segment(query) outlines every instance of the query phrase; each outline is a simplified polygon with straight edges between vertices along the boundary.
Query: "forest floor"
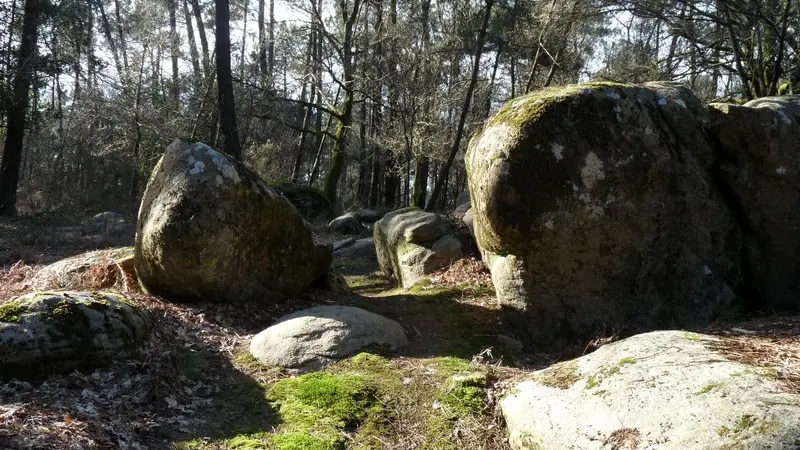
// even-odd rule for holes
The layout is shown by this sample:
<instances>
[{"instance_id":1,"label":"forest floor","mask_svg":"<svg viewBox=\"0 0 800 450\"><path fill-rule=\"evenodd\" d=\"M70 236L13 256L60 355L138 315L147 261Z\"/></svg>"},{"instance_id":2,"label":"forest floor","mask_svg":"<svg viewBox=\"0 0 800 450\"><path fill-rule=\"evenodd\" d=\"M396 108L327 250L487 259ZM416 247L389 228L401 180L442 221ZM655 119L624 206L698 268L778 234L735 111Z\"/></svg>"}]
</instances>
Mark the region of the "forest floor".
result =
<instances>
[{"instance_id":1,"label":"forest floor","mask_svg":"<svg viewBox=\"0 0 800 450\"><path fill-rule=\"evenodd\" d=\"M122 282L110 287L101 285L102 277L86 280L84 290L107 288L121 291L152 312L156 325L137 357L89 372L77 372L37 382L9 381L0 383L0 449L171 449L256 449L263 448L320 450L341 448L384 449L508 449L506 432L496 404L511 384L531 372L616 339L612 336L556 354L539 354L508 350L497 338L503 332L489 274L477 260L465 259L409 290L396 289L380 273L373 257L334 261L354 291L351 295L312 291L284 304L171 304L138 291L133 283ZM288 312L325 304L341 304L361 307L400 322L407 331L410 345L393 354L376 349L342 361L314 374L297 377L257 363L246 350L251 337ZM114 238L93 235L77 224L42 217L0 221L0 303L31 290L30 280L45 264L92 249L133 244L133 232ZM737 324L720 324L698 331L726 336L727 352L736 359L769 367L797 367L800 360L800 317L768 317ZM800 393L800 378L793 372L783 376L787 386Z\"/></svg>"}]
</instances>

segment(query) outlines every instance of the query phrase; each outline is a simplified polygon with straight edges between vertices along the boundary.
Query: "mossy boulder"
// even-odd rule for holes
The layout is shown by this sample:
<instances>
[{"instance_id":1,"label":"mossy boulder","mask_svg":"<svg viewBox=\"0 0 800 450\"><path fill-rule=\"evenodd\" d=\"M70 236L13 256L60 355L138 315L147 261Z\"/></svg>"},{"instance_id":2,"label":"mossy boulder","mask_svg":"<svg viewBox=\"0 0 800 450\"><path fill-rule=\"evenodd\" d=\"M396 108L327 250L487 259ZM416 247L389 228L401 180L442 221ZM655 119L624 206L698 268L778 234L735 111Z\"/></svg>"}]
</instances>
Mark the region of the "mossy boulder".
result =
<instances>
[{"instance_id":1,"label":"mossy boulder","mask_svg":"<svg viewBox=\"0 0 800 450\"><path fill-rule=\"evenodd\" d=\"M670 85L637 86L605 83L568 86L533 93L508 102L471 141L466 156L474 231L506 317L530 343L540 347L569 343L618 327L653 328L705 324L721 315L730 315L742 309L740 264L741 234L733 216L704 169L711 164L712 149L703 137L700 103L687 91Z\"/></svg>"},{"instance_id":2,"label":"mossy boulder","mask_svg":"<svg viewBox=\"0 0 800 450\"><path fill-rule=\"evenodd\" d=\"M592 354L529 374L528 379L514 384L499 404L507 425L512 448L524 450L581 448L585 450L658 448L666 450L693 449L795 449L800 441L800 403L796 394L787 391L771 370L729 360L718 337L677 331L661 331L637 335L602 347Z\"/></svg>"},{"instance_id":3,"label":"mossy boulder","mask_svg":"<svg viewBox=\"0 0 800 450\"><path fill-rule=\"evenodd\" d=\"M308 224L285 197L271 188L254 173L238 162L202 143L177 140L171 144L154 170L145 192L139 213L135 252L136 270L143 286L152 293L174 301L203 301L226 302L252 301L271 302L282 300L305 291L328 270L332 258L330 246L317 241Z\"/></svg>"},{"instance_id":4,"label":"mossy boulder","mask_svg":"<svg viewBox=\"0 0 800 450\"><path fill-rule=\"evenodd\" d=\"M748 297L752 302L751 308L766 312L800 309L800 235L796 232L800 220L800 108L800 96L756 99L743 105L727 104L712 104L710 110L712 119L711 130L718 142L720 158L718 174L731 196L743 223L744 273Z\"/></svg>"},{"instance_id":5,"label":"mossy boulder","mask_svg":"<svg viewBox=\"0 0 800 450\"><path fill-rule=\"evenodd\" d=\"M322 191L314 187L287 182L279 182L271 186L285 196L297 209L300 214L308 221L314 223L320 221L324 222L330 220L334 215L334 209L332 204Z\"/></svg>"},{"instance_id":6,"label":"mossy boulder","mask_svg":"<svg viewBox=\"0 0 800 450\"><path fill-rule=\"evenodd\" d=\"M0 377L34 378L81 369L97 367L112 360L130 356L147 335L152 326L152 321L148 312L138 307L121 295L107 292L61 292L57 293L41 292L27 295L0 305Z\"/></svg>"},{"instance_id":7,"label":"mossy boulder","mask_svg":"<svg viewBox=\"0 0 800 450\"><path fill-rule=\"evenodd\" d=\"M464 256L467 243L463 242L459 234L442 216L412 207L395 210L387 214L374 225L374 241L380 268L385 275L397 281L401 286L408 288L420 281L425 275L447 266Z\"/></svg>"}]
</instances>

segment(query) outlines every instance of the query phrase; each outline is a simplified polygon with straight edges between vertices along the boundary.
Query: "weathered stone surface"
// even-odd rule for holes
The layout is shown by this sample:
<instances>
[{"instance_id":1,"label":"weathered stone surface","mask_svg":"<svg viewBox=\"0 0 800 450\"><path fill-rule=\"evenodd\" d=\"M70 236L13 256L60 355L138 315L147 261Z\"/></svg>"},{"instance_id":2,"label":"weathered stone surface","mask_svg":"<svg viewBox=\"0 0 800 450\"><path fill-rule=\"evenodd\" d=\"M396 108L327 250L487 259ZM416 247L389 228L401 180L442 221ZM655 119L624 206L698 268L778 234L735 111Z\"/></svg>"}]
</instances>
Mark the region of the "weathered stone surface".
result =
<instances>
[{"instance_id":1,"label":"weathered stone surface","mask_svg":"<svg viewBox=\"0 0 800 450\"><path fill-rule=\"evenodd\" d=\"M397 210L389 213L376 223L374 230L374 240L379 264L384 274L394 279L404 287L410 287L422 279L425 275L450 264L463 256L463 245L455 232L443 217L433 213L425 212L417 208L411 207Z\"/></svg>"},{"instance_id":2,"label":"weathered stone surface","mask_svg":"<svg viewBox=\"0 0 800 450\"><path fill-rule=\"evenodd\" d=\"M285 196L306 220L313 223L320 221L324 222L329 220L333 217L334 213L333 207L325 195L318 189L308 186L285 182L276 184L271 186Z\"/></svg>"},{"instance_id":3,"label":"weathered stone surface","mask_svg":"<svg viewBox=\"0 0 800 450\"><path fill-rule=\"evenodd\" d=\"M96 232L106 234L114 234L123 233L128 227L125 217L118 213L112 212L101 212L92 217L92 225Z\"/></svg>"},{"instance_id":4,"label":"weathered stone surface","mask_svg":"<svg viewBox=\"0 0 800 450\"><path fill-rule=\"evenodd\" d=\"M347 213L332 220L327 226L328 232L333 233L347 235L358 235L367 232L368 230L362 223L358 216L353 213Z\"/></svg>"},{"instance_id":5,"label":"weathered stone surface","mask_svg":"<svg viewBox=\"0 0 800 450\"><path fill-rule=\"evenodd\" d=\"M397 349L407 344L407 338L403 329L398 323L379 315L358 308L342 306L321 306L297 312L283 317L274 325L254 336L250 345L250 353L263 364L280 366L302 372L318 369L335 361L352 355L369 346L381 346Z\"/></svg>"},{"instance_id":6,"label":"weathered stone surface","mask_svg":"<svg viewBox=\"0 0 800 450\"><path fill-rule=\"evenodd\" d=\"M465 225L473 237L475 236L474 225L474 216L471 206L464 214L462 220Z\"/></svg>"},{"instance_id":7,"label":"weathered stone surface","mask_svg":"<svg viewBox=\"0 0 800 450\"><path fill-rule=\"evenodd\" d=\"M144 339L153 325L148 313L129 302L121 294L107 293L64 292L54 293L43 292L30 294L0 305L0 377L33 378L72 370L99 366L113 359L128 357Z\"/></svg>"},{"instance_id":8,"label":"weathered stone surface","mask_svg":"<svg viewBox=\"0 0 800 450\"><path fill-rule=\"evenodd\" d=\"M533 373L528 381L519 382L500 403L514 449L532 450L544 448L556 450L647 449L672 450L695 449L796 449L800 438L800 395L788 392L775 378L775 369L756 367L727 360L724 354L715 349L720 338L679 331L664 331L642 334L602 347L592 354Z\"/></svg>"},{"instance_id":9,"label":"weathered stone surface","mask_svg":"<svg viewBox=\"0 0 800 450\"><path fill-rule=\"evenodd\" d=\"M718 176L726 186L743 224L744 273L747 296L753 309L769 312L800 308L800 234L797 229L800 222L800 102L800 96L755 99L742 106L727 104L712 104L710 110L712 118L711 130L719 142L719 162Z\"/></svg>"},{"instance_id":10,"label":"weathered stone surface","mask_svg":"<svg viewBox=\"0 0 800 450\"><path fill-rule=\"evenodd\" d=\"M362 209L364 210L358 210L353 213L360 219L362 223L369 224L375 223L383 217L387 212L386 210Z\"/></svg>"},{"instance_id":11,"label":"weathered stone surface","mask_svg":"<svg viewBox=\"0 0 800 450\"><path fill-rule=\"evenodd\" d=\"M299 294L326 273L332 259L330 247L317 241L307 223L287 199L269 187L246 167L200 142L176 141L169 146L150 179L140 208L135 253L136 270L143 285L151 292L172 301L202 301L233 302L250 300L272 302Z\"/></svg>"},{"instance_id":12,"label":"weathered stone surface","mask_svg":"<svg viewBox=\"0 0 800 450\"><path fill-rule=\"evenodd\" d=\"M31 280L32 289L39 291L47 289L63 289L72 290L88 284L110 287L116 283L136 280L134 265L134 247L120 247L89 252L71 257L51 264L39 270Z\"/></svg>"},{"instance_id":13,"label":"weathered stone surface","mask_svg":"<svg viewBox=\"0 0 800 450\"><path fill-rule=\"evenodd\" d=\"M456 199L456 206L454 212L458 214L462 214L466 212L471 206L471 199L469 191L464 191L460 193Z\"/></svg>"},{"instance_id":14,"label":"weathered stone surface","mask_svg":"<svg viewBox=\"0 0 800 450\"><path fill-rule=\"evenodd\" d=\"M460 206L462 205L470 202L470 195L469 191L463 191L458 194L458 195L456 199L456 206Z\"/></svg>"},{"instance_id":15,"label":"weathered stone surface","mask_svg":"<svg viewBox=\"0 0 800 450\"><path fill-rule=\"evenodd\" d=\"M621 324L647 328L706 323L714 318L740 310L743 304L737 292L741 285L740 262L741 236L733 216L717 193L704 169L713 150L702 137L700 123L685 97L692 94L670 87L665 92L631 85L589 84L547 90L509 101L471 142L466 156L475 234L507 318L517 325L531 343L558 344L553 338L576 339Z\"/></svg>"},{"instance_id":16,"label":"weathered stone surface","mask_svg":"<svg viewBox=\"0 0 800 450\"><path fill-rule=\"evenodd\" d=\"M334 251L334 256L336 259L345 260L356 261L364 263L373 262L377 262L377 255L373 237L361 238L363 239L354 240L351 244L342 247Z\"/></svg>"}]
</instances>

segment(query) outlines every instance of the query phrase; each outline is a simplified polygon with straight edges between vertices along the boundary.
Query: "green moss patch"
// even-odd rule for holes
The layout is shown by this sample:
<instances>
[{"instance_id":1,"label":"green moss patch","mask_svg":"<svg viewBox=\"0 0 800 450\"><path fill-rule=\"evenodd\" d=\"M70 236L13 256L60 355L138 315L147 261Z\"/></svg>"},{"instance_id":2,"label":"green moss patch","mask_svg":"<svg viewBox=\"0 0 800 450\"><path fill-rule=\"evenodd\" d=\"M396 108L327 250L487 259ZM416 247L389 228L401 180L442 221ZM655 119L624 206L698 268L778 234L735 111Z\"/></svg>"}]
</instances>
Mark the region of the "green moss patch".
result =
<instances>
[{"instance_id":1,"label":"green moss patch","mask_svg":"<svg viewBox=\"0 0 800 450\"><path fill-rule=\"evenodd\" d=\"M27 312L28 310L27 306L19 302L12 301L4 304L0 305L0 322L14 323L18 323L22 321L21 315Z\"/></svg>"},{"instance_id":2,"label":"green moss patch","mask_svg":"<svg viewBox=\"0 0 800 450\"><path fill-rule=\"evenodd\" d=\"M287 449L304 448L325 450L342 448L345 442L342 433L345 429L357 429L360 423L364 421L375 401L374 392L363 377L325 372L318 372L291 379L284 379L275 384L269 391L268 398L277 408L283 422L273 440L275 448L283 450Z\"/></svg>"},{"instance_id":3,"label":"green moss patch","mask_svg":"<svg viewBox=\"0 0 800 450\"><path fill-rule=\"evenodd\" d=\"M710 383L706 385L701 388L696 392L695 391L695 395L700 395L708 393L715 389L719 388L724 384L720 382L716 382L714 383Z\"/></svg>"}]
</instances>

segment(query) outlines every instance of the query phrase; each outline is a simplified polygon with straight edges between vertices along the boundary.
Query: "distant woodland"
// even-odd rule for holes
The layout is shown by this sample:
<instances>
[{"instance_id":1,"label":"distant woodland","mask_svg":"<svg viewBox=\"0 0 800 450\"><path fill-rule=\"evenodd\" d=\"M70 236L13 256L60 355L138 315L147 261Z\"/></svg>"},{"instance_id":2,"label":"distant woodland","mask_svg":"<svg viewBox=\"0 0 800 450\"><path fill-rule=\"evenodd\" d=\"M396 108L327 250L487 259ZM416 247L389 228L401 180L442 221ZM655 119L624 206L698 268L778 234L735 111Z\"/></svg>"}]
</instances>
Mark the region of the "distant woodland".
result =
<instances>
[{"instance_id":1,"label":"distant woodland","mask_svg":"<svg viewBox=\"0 0 800 450\"><path fill-rule=\"evenodd\" d=\"M5 0L0 3L0 142L4 142L0 172L0 216L57 210L85 214L108 209L128 214L135 212L151 170L168 144L177 137L199 139L240 159L270 182L289 182L316 187L340 208L417 206L432 210L450 206L467 181L462 156L471 134L507 100L550 86L593 80L622 82L673 81L689 85L703 100L737 101L800 92L800 3L796 0L447 0Z\"/></svg>"}]
</instances>

